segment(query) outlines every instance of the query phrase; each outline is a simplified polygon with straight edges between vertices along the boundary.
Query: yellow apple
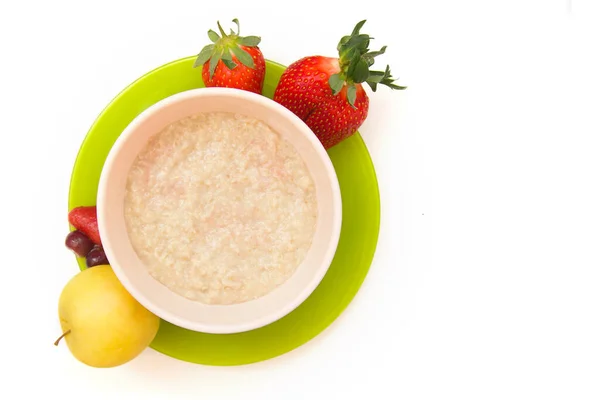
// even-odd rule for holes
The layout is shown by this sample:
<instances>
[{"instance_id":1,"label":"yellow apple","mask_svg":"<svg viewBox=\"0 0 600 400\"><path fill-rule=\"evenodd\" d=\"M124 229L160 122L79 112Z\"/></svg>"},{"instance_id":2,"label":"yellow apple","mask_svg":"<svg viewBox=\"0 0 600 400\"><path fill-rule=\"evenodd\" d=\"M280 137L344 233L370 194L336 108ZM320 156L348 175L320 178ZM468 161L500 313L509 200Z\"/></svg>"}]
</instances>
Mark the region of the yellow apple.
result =
<instances>
[{"instance_id":1,"label":"yellow apple","mask_svg":"<svg viewBox=\"0 0 600 400\"><path fill-rule=\"evenodd\" d=\"M74 276L64 287L59 300L59 317L63 335L55 342L56 346L63 337L70 351L76 359L91 367L104 368L119 366L137 357L153 340L159 328L160 319L137 302L122 285L109 265L101 265L86 269Z\"/></svg>"}]
</instances>

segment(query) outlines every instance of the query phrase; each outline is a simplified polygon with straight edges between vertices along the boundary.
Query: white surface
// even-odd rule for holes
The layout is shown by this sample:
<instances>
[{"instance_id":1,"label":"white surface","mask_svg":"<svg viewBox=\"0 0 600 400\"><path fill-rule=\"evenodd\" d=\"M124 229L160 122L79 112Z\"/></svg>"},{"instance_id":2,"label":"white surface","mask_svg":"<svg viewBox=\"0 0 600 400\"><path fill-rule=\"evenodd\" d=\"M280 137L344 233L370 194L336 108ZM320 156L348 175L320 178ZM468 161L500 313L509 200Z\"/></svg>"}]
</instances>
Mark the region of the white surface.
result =
<instances>
[{"instance_id":1,"label":"white surface","mask_svg":"<svg viewBox=\"0 0 600 400\"><path fill-rule=\"evenodd\" d=\"M254 2L143 2L57 2L4 2L0 5L2 133L0 156L2 180L3 285L0 292L3 322L0 338L4 346L0 362L4 372L1 398L17 390L16 398L35 393L58 395L62 399L161 398L259 399L399 398L404 399L598 399L600 395L600 232L599 149L600 62L597 58L599 8L596 1L571 0L445 1L401 1L394 5L306 1L270 9ZM55 305L63 285L77 271L73 259L63 247L70 171L80 143L96 115L124 86L153 67L200 50L217 18L224 22L238 16L245 34L261 34L266 57L287 63L307 54L333 54L339 37L350 31L357 19L368 18L364 31L375 36L374 46L389 45L377 66L389 62L407 91L392 93L383 87L372 97L372 111L362 130L379 174L382 199L381 239L371 272L354 302L329 330L307 345L276 360L239 368L213 368L179 362L150 350L124 367L97 371L77 363L63 346L51 346L59 331Z\"/></svg>"}]
</instances>

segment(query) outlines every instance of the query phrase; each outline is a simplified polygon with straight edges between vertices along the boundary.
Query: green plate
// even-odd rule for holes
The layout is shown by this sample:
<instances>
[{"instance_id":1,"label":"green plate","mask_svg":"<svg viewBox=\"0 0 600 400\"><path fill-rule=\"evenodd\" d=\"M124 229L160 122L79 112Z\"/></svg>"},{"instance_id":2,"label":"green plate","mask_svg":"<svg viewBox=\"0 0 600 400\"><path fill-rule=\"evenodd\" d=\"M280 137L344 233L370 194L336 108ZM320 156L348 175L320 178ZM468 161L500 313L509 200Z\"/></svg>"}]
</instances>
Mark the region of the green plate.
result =
<instances>
[{"instance_id":1,"label":"green plate","mask_svg":"<svg viewBox=\"0 0 600 400\"><path fill-rule=\"evenodd\" d=\"M328 151L333 163L340 183L343 206L342 229L338 247L330 269L318 287L306 301L285 317L267 326L248 332L224 335L200 333L184 329L163 321L155 339L151 344L152 348L171 357L194 363L223 366L248 364L276 357L297 348L312 339L332 323L349 304L359 289L369 270L376 247L379 233L380 209L378 185L374 168L368 152L361 136L357 133ZM97 188L104 162L114 142L127 125L143 110L162 99L179 92L203 86L200 70L192 67L195 57L189 57L172 62L150 72L134 82L118 95L102 112L89 130L76 159L71 179L68 208L96 204ZM267 61L263 95L271 98L285 66ZM85 259L77 258L81 270L85 268Z\"/></svg>"}]
</instances>

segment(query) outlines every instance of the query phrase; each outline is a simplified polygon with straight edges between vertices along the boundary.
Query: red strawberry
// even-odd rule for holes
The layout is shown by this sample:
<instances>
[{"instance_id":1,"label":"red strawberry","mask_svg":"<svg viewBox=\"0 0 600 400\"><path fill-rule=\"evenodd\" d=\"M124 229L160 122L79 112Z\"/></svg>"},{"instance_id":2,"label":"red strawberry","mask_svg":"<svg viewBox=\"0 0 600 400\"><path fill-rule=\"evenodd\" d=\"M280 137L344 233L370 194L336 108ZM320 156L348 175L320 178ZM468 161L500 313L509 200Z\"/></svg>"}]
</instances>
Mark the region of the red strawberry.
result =
<instances>
[{"instance_id":1,"label":"red strawberry","mask_svg":"<svg viewBox=\"0 0 600 400\"><path fill-rule=\"evenodd\" d=\"M77 207L71 210L68 215L68 221L73 227L83 233L96 245L101 245L101 242L98 225L97 218L96 206L80 206L82 207Z\"/></svg>"},{"instance_id":2,"label":"red strawberry","mask_svg":"<svg viewBox=\"0 0 600 400\"><path fill-rule=\"evenodd\" d=\"M249 36L245 37L239 36L239 21L235 18L233 22L237 25L237 34L232 31L227 36L218 21L217 23L221 36L212 30L208 30L208 35L213 43L204 47L195 61L194 68L202 65L202 78L206 87L225 87L241 89L261 94L265 75L265 61L262 53L258 46L262 38L255 36Z\"/></svg>"},{"instance_id":3,"label":"red strawberry","mask_svg":"<svg viewBox=\"0 0 600 400\"><path fill-rule=\"evenodd\" d=\"M369 99L362 85L365 81L375 93L378 84L382 84L394 89L405 89L406 87L395 85L388 65L384 71L370 71L369 69L374 63L374 57L385 53L386 45L378 51L369 51L370 35L358 33L366 21L364 20L357 24L351 34L342 38L338 45L339 58L319 56L305 57L291 64L284 72L277 86L273 99L292 111L308 125L319 139L325 148L329 148L354 134L366 119L369 107Z\"/></svg>"}]
</instances>

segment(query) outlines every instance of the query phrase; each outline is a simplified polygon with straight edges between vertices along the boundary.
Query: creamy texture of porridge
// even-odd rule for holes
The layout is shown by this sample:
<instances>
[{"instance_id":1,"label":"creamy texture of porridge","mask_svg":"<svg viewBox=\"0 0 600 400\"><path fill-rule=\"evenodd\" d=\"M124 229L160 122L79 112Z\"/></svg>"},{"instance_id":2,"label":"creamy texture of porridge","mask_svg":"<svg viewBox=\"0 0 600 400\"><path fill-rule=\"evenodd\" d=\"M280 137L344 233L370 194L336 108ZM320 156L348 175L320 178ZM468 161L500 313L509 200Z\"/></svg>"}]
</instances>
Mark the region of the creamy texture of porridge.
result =
<instances>
[{"instance_id":1,"label":"creamy texture of porridge","mask_svg":"<svg viewBox=\"0 0 600 400\"><path fill-rule=\"evenodd\" d=\"M317 215L316 189L307 167L293 146L261 121L242 115L226 113L207 113L185 118L168 126L152 138L133 164L128 176L125 204L125 218L129 235L135 250L153 277L173 291L190 299L209 304L231 304L244 302L267 294L290 277L306 256L315 232Z\"/></svg>"}]
</instances>

